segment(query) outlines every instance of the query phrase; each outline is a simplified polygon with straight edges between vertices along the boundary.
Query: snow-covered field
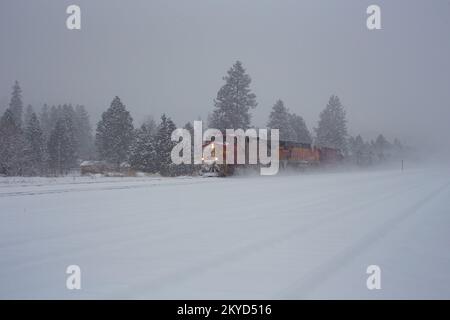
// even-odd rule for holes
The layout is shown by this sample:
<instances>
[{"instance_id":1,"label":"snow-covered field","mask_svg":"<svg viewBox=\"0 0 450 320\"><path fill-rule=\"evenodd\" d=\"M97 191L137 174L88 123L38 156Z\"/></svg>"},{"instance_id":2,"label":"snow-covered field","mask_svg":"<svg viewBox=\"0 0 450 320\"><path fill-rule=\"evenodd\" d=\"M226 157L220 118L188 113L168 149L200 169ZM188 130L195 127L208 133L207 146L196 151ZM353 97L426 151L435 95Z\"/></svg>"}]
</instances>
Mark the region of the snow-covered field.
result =
<instances>
[{"instance_id":1,"label":"snow-covered field","mask_svg":"<svg viewBox=\"0 0 450 320\"><path fill-rule=\"evenodd\" d=\"M293 176L212 178L100 178L14 179L0 178L0 298L255 298L450 298L450 170L436 169L412 169L403 171L391 170L365 172L298 174ZM81 267L81 290L66 290L66 267L75 264ZM382 290L368 290L366 286L366 268L370 265L380 265Z\"/></svg>"}]
</instances>

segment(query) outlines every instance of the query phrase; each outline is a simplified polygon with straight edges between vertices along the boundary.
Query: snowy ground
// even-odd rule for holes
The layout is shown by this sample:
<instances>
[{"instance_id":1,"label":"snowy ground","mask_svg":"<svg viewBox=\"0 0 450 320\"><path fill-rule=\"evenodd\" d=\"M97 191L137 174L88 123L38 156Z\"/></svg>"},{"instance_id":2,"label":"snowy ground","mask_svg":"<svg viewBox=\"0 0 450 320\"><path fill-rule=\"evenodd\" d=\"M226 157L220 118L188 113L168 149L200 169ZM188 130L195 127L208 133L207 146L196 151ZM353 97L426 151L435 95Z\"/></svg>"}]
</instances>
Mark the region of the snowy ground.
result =
<instances>
[{"instance_id":1,"label":"snowy ground","mask_svg":"<svg viewBox=\"0 0 450 320\"><path fill-rule=\"evenodd\" d=\"M124 178L0 179L0 298L268 298L450 298L450 170L412 169L401 172L397 170L267 177L202 178ZM66 267L73 264L80 265L82 272L82 290L66 290ZM366 285L366 267L373 264L380 265L382 290L367 290Z\"/></svg>"}]
</instances>

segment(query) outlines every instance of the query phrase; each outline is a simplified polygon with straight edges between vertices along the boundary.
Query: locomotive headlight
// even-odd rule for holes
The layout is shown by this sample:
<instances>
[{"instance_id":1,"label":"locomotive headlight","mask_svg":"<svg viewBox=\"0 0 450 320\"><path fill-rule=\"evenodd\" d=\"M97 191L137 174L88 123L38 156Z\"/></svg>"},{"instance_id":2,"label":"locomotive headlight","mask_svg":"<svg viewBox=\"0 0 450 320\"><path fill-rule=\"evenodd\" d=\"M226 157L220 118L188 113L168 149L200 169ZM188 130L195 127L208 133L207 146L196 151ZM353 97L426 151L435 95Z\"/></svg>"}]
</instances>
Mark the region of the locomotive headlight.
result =
<instances>
[{"instance_id":1,"label":"locomotive headlight","mask_svg":"<svg viewBox=\"0 0 450 320\"><path fill-rule=\"evenodd\" d=\"M215 161L218 161L218 157L215 157Z\"/></svg>"}]
</instances>

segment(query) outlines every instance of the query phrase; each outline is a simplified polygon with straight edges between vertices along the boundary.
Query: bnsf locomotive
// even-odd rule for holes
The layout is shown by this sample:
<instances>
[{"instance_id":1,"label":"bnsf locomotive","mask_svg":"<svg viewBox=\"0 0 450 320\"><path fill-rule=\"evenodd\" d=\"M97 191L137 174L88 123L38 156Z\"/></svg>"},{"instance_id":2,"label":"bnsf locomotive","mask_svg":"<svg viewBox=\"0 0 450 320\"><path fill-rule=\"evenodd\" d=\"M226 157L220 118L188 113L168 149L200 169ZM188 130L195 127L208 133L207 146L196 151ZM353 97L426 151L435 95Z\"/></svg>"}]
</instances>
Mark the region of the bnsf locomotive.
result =
<instances>
[{"instance_id":1,"label":"bnsf locomotive","mask_svg":"<svg viewBox=\"0 0 450 320\"><path fill-rule=\"evenodd\" d=\"M317 166L324 164L328 164L337 163L343 159L342 153L338 149L323 147L321 148L312 146L310 143L301 143L293 141L279 141L279 158L280 168L294 167L303 168ZM209 148L208 152L203 153L210 155L202 158L202 166L199 174L206 176L223 176L232 175L237 167L253 167L259 165L253 164L248 164L249 154L248 156L249 146L249 138L246 136L245 145L245 164L237 164L237 157L239 145L235 140L234 147L227 146L227 144L219 141L211 141L203 144L203 150ZM227 152L234 152L234 162L227 163ZM223 161L219 161L220 152L216 151L221 147L222 153ZM255 144L259 149L259 142Z\"/></svg>"}]
</instances>

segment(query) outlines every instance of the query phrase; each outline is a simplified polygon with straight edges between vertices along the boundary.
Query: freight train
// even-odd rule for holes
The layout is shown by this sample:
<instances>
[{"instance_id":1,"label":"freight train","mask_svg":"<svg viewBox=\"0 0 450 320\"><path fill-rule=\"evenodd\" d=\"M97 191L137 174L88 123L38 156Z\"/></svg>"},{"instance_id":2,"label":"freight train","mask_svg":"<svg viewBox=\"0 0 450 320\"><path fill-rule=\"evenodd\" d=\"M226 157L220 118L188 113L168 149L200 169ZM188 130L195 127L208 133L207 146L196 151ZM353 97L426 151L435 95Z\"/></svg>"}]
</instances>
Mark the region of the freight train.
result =
<instances>
[{"instance_id":1,"label":"freight train","mask_svg":"<svg viewBox=\"0 0 450 320\"><path fill-rule=\"evenodd\" d=\"M279 158L280 168L284 169L290 167L304 168L337 163L343 159L342 153L337 149L325 147L316 147L309 143L302 143L294 141L279 141ZM247 136L245 144L245 150L246 164L237 164L237 153L239 146L235 142L234 147L230 147L225 143L215 141L211 141L203 144L203 150L209 148L208 152L204 152L207 156L202 157L202 165L200 171L201 176L225 176L232 175L238 167L250 167L259 166L259 164L248 164L249 154L248 156L249 144L249 139ZM225 162L230 148L234 154L234 162L230 163ZM221 147L223 160L219 164L219 160L220 153L215 151ZM258 142L255 146L259 146Z\"/></svg>"}]
</instances>

